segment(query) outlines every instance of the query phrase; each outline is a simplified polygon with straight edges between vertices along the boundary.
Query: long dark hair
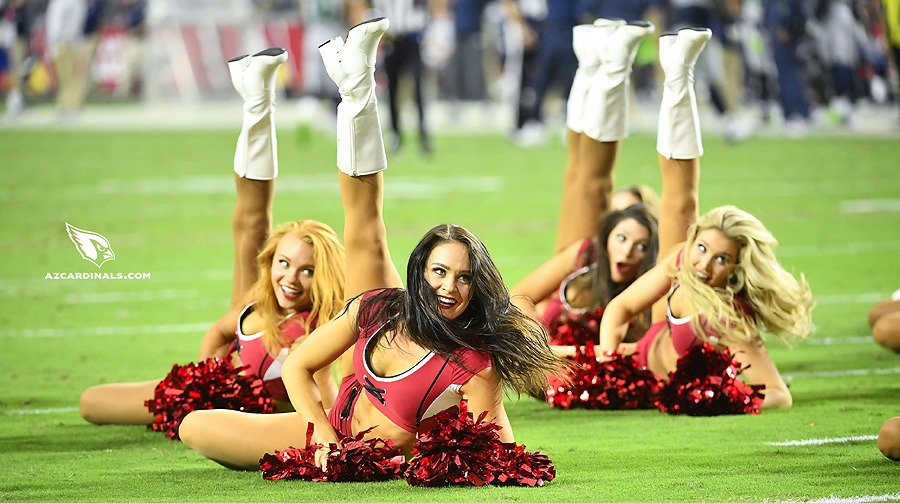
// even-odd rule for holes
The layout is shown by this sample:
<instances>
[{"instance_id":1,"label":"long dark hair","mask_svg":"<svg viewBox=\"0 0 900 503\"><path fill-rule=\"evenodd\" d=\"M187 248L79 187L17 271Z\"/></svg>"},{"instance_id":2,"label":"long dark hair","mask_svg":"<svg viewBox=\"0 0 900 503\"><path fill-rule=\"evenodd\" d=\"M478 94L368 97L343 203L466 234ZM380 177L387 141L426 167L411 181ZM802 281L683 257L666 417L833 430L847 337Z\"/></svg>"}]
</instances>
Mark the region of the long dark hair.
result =
<instances>
[{"instance_id":1,"label":"long dark hair","mask_svg":"<svg viewBox=\"0 0 900 503\"><path fill-rule=\"evenodd\" d=\"M593 268L591 285L593 302L592 310L599 308L605 308L612 299L630 285L634 280L619 284L612 281L609 260L609 254L607 246L608 239L614 228L624 220L632 219L648 230L650 237L649 243L635 279L655 266L659 247L657 217L643 204L635 204L624 209L610 212L603 219L600 224L598 238L597 267ZM632 332L643 335L650 324L650 313L646 312L637 317L634 324L629 330L629 336Z\"/></svg>"},{"instance_id":2,"label":"long dark hair","mask_svg":"<svg viewBox=\"0 0 900 503\"><path fill-rule=\"evenodd\" d=\"M384 325L381 334L394 330L402 330L410 340L428 350L457 362L456 353L461 347L492 355L494 366L504 387L526 394L546 387L547 374L560 371L562 361L549 347L544 329L511 303L508 291L484 244L466 228L452 224L442 224L428 231L411 253L407 268L407 289L384 290L372 296L360 308L361 316L370 310L367 306L382 306L365 322ZM467 246L472 280L470 301L465 311L453 320L446 319L439 313L437 294L427 282L424 275L428 257L436 246L447 242L459 242Z\"/></svg>"}]
</instances>

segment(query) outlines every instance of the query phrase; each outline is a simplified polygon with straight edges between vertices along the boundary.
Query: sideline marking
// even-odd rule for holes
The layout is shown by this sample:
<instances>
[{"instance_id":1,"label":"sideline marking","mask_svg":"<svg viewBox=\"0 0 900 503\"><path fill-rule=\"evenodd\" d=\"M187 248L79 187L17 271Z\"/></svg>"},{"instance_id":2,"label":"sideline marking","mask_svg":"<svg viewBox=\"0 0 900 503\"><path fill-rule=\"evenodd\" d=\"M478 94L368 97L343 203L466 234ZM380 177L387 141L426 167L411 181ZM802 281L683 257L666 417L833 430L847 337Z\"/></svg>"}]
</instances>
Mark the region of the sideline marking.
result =
<instances>
[{"instance_id":1,"label":"sideline marking","mask_svg":"<svg viewBox=\"0 0 900 503\"><path fill-rule=\"evenodd\" d=\"M78 411L78 407L67 407L63 408L34 409L19 409L7 411L6 413L12 415L39 415L44 414L67 413L71 412Z\"/></svg>"},{"instance_id":2,"label":"sideline marking","mask_svg":"<svg viewBox=\"0 0 900 503\"><path fill-rule=\"evenodd\" d=\"M878 436L876 435L865 435L863 436L854 436L833 438L813 439L799 440L779 442L766 442L766 445L779 446L796 446L819 445L833 443L842 443L864 441L877 440Z\"/></svg>"},{"instance_id":3,"label":"sideline marking","mask_svg":"<svg viewBox=\"0 0 900 503\"><path fill-rule=\"evenodd\" d=\"M836 371L819 371L799 372L787 374L783 374L786 379L791 379L799 377L834 377L857 376L868 375L872 374L879 375L896 374L900 373L900 367L892 367L894 368L874 369L856 369Z\"/></svg>"},{"instance_id":4,"label":"sideline marking","mask_svg":"<svg viewBox=\"0 0 900 503\"><path fill-rule=\"evenodd\" d=\"M212 326L213 322L200 322L202 323L159 325L128 326L114 327L91 327L72 329L59 328L45 329L0 330L0 339L17 338L39 338L117 335L161 334L170 333L186 333L197 332L204 333Z\"/></svg>"},{"instance_id":5,"label":"sideline marking","mask_svg":"<svg viewBox=\"0 0 900 503\"><path fill-rule=\"evenodd\" d=\"M872 495L848 497L844 497L830 496L814 500L803 501L797 500L790 500L775 502L773 503L868 503L900 500L900 493L891 493L893 494L877 495Z\"/></svg>"}]
</instances>

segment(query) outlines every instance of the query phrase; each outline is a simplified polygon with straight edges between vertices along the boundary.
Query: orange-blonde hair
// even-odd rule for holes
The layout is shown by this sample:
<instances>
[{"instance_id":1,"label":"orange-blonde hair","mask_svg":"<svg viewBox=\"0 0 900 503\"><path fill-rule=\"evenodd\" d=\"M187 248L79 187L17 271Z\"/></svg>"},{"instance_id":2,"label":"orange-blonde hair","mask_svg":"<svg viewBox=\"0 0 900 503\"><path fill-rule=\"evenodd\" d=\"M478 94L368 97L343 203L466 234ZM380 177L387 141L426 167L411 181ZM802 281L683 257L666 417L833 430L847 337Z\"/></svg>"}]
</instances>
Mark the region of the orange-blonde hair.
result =
<instances>
[{"instance_id":1,"label":"orange-blonde hair","mask_svg":"<svg viewBox=\"0 0 900 503\"><path fill-rule=\"evenodd\" d=\"M284 236L291 234L312 246L314 271L310 293L311 303L309 307L309 315L304 323L304 328L308 334L315 327L328 321L339 313L343 306L346 261L345 250L334 230L326 224L312 220L302 220L283 224L276 228L269 236L257 257L258 279L248 293L245 304L255 300L254 308L262 317L264 321L263 343L269 353L274 355L290 343L282 338L282 325L288 317L278 305L271 281L271 268L276 249Z\"/></svg>"}]
</instances>

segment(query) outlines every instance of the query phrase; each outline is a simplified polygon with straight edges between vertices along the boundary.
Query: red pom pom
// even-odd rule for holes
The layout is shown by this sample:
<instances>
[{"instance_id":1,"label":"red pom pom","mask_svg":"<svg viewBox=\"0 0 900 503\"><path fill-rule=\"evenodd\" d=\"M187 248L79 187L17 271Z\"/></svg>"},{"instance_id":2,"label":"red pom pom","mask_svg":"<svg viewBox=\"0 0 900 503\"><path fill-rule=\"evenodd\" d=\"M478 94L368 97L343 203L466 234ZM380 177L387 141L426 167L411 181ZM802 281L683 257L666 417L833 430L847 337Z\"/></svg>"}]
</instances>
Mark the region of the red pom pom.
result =
<instances>
[{"instance_id":1,"label":"red pom pom","mask_svg":"<svg viewBox=\"0 0 900 503\"><path fill-rule=\"evenodd\" d=\"M505 458L502 464L502 471L496 475L494 483L499 485L536 486L543 486L545 481L548 482L554 479L556 474L555 468L547 456L538 452L531 452L525 451L525 445L505 444L506 449L504 453Z\"/></svg>"},{"instance_id":2,"label":"red pom pom","mask_svg":"<svg viewBox=\"0 0 900 503\"><path fill-rule=\"evenodd\" d=\"M601 362L594 355L593 344L588 343L584 354L577 346L574 361L578 366L568 372L568 382L555 376L550 376L546 393L547 400L552 406L563 409L578 408L617 410L654 408L660 386L655 376L645 367L639 367L632 356L624 356L616 352L610 354L612 360Z\"/></svg>"},{"instance_id":3,"label":"red pom pom","mask_svg":"<svg viewBox=\"0 0 900 503\"><path fill-rule=\"evenodd\" d=\"M499 451L505 450L496 431L501 428L492 421L485 421L486 412L482 413L476 421L468 409L464 399L456 409L452 407L435 415L435 426L427 432L418 435L418 440L413 450L413 456L406 473L408 483L415 486L470 485L480 486L491 483L500 469Z\"/></svg>"},{"instance_id":4,"label":"red pom pom","mask_svg":"<svg viewBox=\"0 0 900 503\"><path fill-rule=\"evenodd\" d=\"M155 387L154 399L144 402L150 412L155 415L154 422L147 427L156 431L164 431L167 438L178 439L178 428L185 415L195 410L227 409L255 413L267 413L275 410L272 400L261 379L255 376L244 376L239 374L248 367L235 368L229 359L211 358L197 364L191 363L185 366L173 365L172 371Z\"/></svg>"},{"instance_id":5,"label":"red pom pom","mask_svg":"<svg viewBox=\"0 0 900 503\"><path fill-rule=\"evenodd\" d=\"M593 312L589 312L579 315L572 314L564 311L559 316L548 328L548 332L550 344L555 345L564 345L568 346L583 345L593 342L595 344L599 344L599 324L604 309L598 308Z\"/></svg>"},{"instance_id":6,"label":"red pom pom","mask_svg":"<svg viewBox=\"0 0 900 503\"><path fill-rule=\"evenodd\" d=\"M413 451L414 456L406 472L408 484L416 486L470 485L481 486L492 483L510 485L542 485L555 477L555 470L548 457L537 453L525 452L524 446L501 443L497 431L502 428L493 421L485 421L486 411L476 419L468 412L466 400L462 400L458 408L452 407L435 415L435 427L424 433L420 433Z\"/></svg>"},{"instance_id":7,"label":"red pom pom","mask_svg":"<svg viewBox=\"0 0 900 503\"><path fill-rule=\"evenodd\" d=\"M737 378L742 371L728 350L719 351L706 343L693 347L678 360L676 371L669 374L669 380L662 388L657 405L660 410L673 414L685 414L697 416L707 416L727 414L758 414L764 397L760 390L765 386L759 385L750 386Z\"/></svg>"},{"instance_id":8,"label":"red pom pom","mask_svg":"<svg viewBox=\"0 0 900 503\"><path fill-rule=\"evenodd\" d=\"M296 479L312 481L345 482L362 482L381 481L402 478L406 467L405 459L398 449L394 448L391 440L374 439L362 440L371 429L359 432L356 436L340 439L340 450L332 443L327 466L327 473L315 466L315 453L323 444L312 443L313 424L309 422L307 432L307 447L301 449L293 448L264 455L260 462L260 468L266 480Z\"/></svg>"}]
</instances>

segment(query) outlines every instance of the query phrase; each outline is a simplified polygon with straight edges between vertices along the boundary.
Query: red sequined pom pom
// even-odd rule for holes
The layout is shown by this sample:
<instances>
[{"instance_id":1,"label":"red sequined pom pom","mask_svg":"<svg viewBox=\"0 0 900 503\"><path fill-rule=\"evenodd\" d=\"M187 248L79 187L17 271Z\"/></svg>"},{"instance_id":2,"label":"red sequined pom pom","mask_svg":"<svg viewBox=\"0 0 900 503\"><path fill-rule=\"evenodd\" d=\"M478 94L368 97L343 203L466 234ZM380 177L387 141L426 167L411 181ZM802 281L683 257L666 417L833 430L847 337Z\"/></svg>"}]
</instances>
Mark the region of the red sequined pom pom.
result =
<instances>
[{"instance_id":1,"label":"red sequined pom pom","mask_svg":"<svg viewBox=\"0 0 900 503\"><path fill-rule=\"evenodd\" d=\"M311 481L344 482L366 482L390 480L402 478L406 468L405 459L398 449L394 448L391 440L374 439L362 440L371 429L360 432L355 437L348 437L340 440L340 449L331 443L326 473L315 465L315 453L323 444L312 443L313 424L309 422L307 432L307 447L301 449L293 448L264 455L260 462L260 468L264 478L268 480L295 479Z\"/></svg>"},{"instance_id":2,"label":"red sequined pom pom","mask_svg":"<svg viewBox=\"0 0 900 503\"><path fill-rule=\"evenodd\" d=\"M632 356L624 356L616 352L609 354L611 360L602 362L595 358L593 344L588 343L584 354L577 345L574 360L578 367L568 371L568 382L555 376L550 376L546 393L547 401L554 407L565 409L577 408L617 410L654 408L660 386L655 376L644 367L639 367Z\"/></svg>"},{"instance_id":3,"label":"red sequined pom pom","mask_svg":"<svg viewBox=\"0 0 900 503\"><path fill-rule=\"evenodd\" d=\"M661 411L673 414L685 414L697 416L707 416L727 414L758 414L764 397L760 390L765 386L759 385L748 385L737 378L742 371L728 350L719 351L707 344L692 347L683 357L679 358L675 372L669 374L669 381L663 386L657 406Z\"/></svg>"},{"instance_id":4,"label":"red sequined pom pom","mask_svg":"<svg viewBox=\"0 0 900 503\"><path fill-rule=\"evenodd\" d=\"M477 419L467 411L467 400L462 400L459 407L445 410L435 416L436 425L427 432L419 434L419 439L413 450L414 455L406 472L408 484L416 486L469 485L482 486L488 484L525 485L541 485L555 477L555 470L550 460L545 455L525 452L524 447L500 442L497 432L502 428L493 421L485 421L486 412L481 413Z\"/></svg>"},{"instance_id":5,"label":"red sequined pom pom","mask_svg":"<svg viewBox=\"0 0 900 503\"><path fill-rule=\"evenodd\" d=\"M154 422L147 427L152 430L164 432L167 438L178 439L178 429L183 418L189 413L195 410L228 409L256 413L274 412L274 406L261 378L244 376L239 374L248 367L235 368L229 359L211 358L196 364L192 363L184 366L173 365L172 370L154 389L154 398L144 402L149 411L155 415Z\"/></svg>"},{"instance_id":6,"label":"red sequined pom pom","mask_svg":"<svg viewBox=\"0 0 900 503\"><path fill-rule=\"evenodd\" d=\"M499 485L536 486L543 486L545 481L549 482L555 478L556 470L549 458L545 455L538 452L531 452L525 451L525 445L510 444L503 444L506 449L504 453L505 458L502 464L503 468L501 472L497 474L494 483Z\"/></svg>"},{"instance_id":7,"label":"red sequined pom pom","mask_svg":"<svg viewBox=\"0 0 900 503\"><path fill-rule=\"evenodd\" d=\"M580 315L574 315L564 311L557 319L553 321L548 329L550 344L569 346L584 345L590 343L599 344L599 326L603 311L603 308L598 308L592 312L587 312Z\"/></svg>"}]
</instances>

